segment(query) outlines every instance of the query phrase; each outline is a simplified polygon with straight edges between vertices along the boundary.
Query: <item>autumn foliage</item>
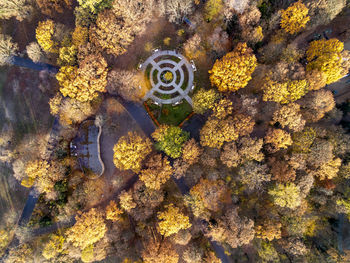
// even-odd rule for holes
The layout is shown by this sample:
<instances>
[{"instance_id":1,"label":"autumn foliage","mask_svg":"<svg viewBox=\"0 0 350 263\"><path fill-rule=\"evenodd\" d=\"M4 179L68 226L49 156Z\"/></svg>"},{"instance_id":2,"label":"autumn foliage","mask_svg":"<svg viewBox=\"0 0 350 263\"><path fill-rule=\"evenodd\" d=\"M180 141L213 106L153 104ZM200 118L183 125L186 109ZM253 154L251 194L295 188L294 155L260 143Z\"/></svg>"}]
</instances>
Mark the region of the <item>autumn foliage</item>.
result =
<instances>
[{"instance_id":1,"label":"autumn foliage","mask_svg":"<svg viewBox=\"0 0 350 263\"><path fill-rule=\"evenodd\" d=\"M166 207L166 210L162 212L158 212L158 216L157 216L160 221L158 224L159 226L159 232L166 237L171 236L169 235L175 234L182 229L186 229L191 227L191 223L189 221L189 217L183 214L178 207L177 207L172 204L171 204Z\"/></svg>"},{"instance_id":2,"label":"autumn foliage","mask_svg":"<svg viewBox=\"0 0 350 263\"><path fill-rule=\"evenodd\" d=\"M307 23L310 19L308 15L308 9L300 0L289 7L285 10L282 11L281 18L282 16L281 22L281 26L287 33L294 34L298 32L303 28L304 28Z\"/></svg>"},{"instance_id":3,"label":"autumn foliage","mask_svg":"<svg viewBox=\"0 0 350 263\"><path fill-rule=\"evenodd\" d=\"M230 91L233 92L245 87L248 83L257 65L257 60L251 49L247 47L247 43L239 43L232 52L228 53L221 59L216 61L213 67L209 72L212 85L217 87L219 91L224 92Z\"/></svg>"},{"instance_id":4,"label":"autumn foliage","mask_svg":"<svg viewBox=\"0 0 350 263\"><path fill-rule=\"evenodd\" d=\"M105 59L99 54L90 54L84 58L84 59L80 64L79 68L72 66L65 66L61 67L56 77L61 87L60 90L63 96L68 96L82 102L90 101L96 98L100 94L97 92L105 92L107 83L107 63Z\"/></svg>"},{"instance_id":5,"label":"autumn foliage","mask_svg":"<svg viewBox=\"0 0 350 263\"><path fill-rule=\"evenodd\" d=\"M113 149L114 153L114 163L117 168L124 170L130 169L137 172L141 169L142 162L145 158L152 150L151 143L149 139L143 139L141 136L134 132L129 132L127 136L122 136L114 147Z\"/></svg>"}]
</instances>

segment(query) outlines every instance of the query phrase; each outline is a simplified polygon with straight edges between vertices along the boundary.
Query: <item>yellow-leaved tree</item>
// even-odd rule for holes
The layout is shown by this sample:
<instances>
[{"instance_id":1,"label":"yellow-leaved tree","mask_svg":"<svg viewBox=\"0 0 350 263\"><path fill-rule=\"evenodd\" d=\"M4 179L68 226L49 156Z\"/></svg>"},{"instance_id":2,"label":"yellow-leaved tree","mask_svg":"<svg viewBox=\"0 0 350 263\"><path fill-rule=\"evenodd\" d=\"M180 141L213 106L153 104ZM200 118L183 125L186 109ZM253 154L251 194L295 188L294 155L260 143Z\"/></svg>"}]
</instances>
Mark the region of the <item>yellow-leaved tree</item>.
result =
<instances>
[{"instance_id":1,"label":"yellow-leaved tree","mask_svg":"<svg viewBox=\"0 0 350 263\"><path fill-rule=\"evenodd\" d=\"M36 178L42 177L46 176L49 170L50 166L48 162L44 160L35 160L27 163L26 167L25 172L27 176L21 183L22 185L26 187L30 187L33 185Z\"/></svg>"},{"instance_id":2,"label":"yellow-leaved tree","mask_svg":"<svg viewBox=\"0 0 350 263\"><path fill-rule=\"evenodd\" d=\"M137 205L134 201L132 195L132 193L128 192L124 190L124 192L123 190L119 196L120 200L120 205L124 210L129 211L137 206Z\"/></svg>"},{"instance_id":3,"label":"yellow-leaved tree","mask_svg":"<svg viewBox=\"0 0 350 263\"><path fill-rule=\"evenodd\" d=\"M273 188L268 191L269 194L272 198L274 203L279 206L282 207L286 207L292 209L294 209L301 205L302 197L301 199L300 188L293 183L289 183L287 184L278 184Z\"/></svg>"},{"instance_id":4,"label":"yellow-leaved tree","mask_svg":"<svg viewBox=\"0 0 350 263\"><path fill-rule=\"evenodd\" d=\"M233 92L245 87L248 83L257 65L257 60L254 54L252 49L248 48L246 43L239 43L232 52L228 53L221 59L216 61L212 69L209 71L211 84L216 86L220 92L225 92L229 91Z\"/></svg>"},{"instance_id":5,"label":"yellow-leaved tree","mask_svg":"<svg viewBox=\"0 0 350 263\"><path fill-rule=\"evenodd\" d=\"M53 234L45 245L45 246L42 253L43 257L48 260L52 258L56 258L58 254L60 254L63 250L64 237L60 235Z\"/></svg>"},{"instance_id":6,"label":"yellow-leaved tree","mask_svg":"<svg viewBox=\"0 0 350 263\"><path fill-rule=\"evenodd\" d=\"M120 209L119 209L115 201L111 200L107 207L106 208L106 219L113 221L118 221L122 218L121 217L120 215L124 212Z\"/></svg>"},{"instance_id":7,"label":"yellow-leaved tree","mask_svg":"<svg viewBox=\"0 0 350 263\"><path fill-rule=\"evenodd\" d=\"M53 53L57 53L58 51L58 43L54 42L52 38L55 31L55 25L53 20L48 19L48 20L40 22L39 23L36 29L36 38L39 44L44 51Z\"/></svg>"},{"instance_id":8,"label":"yellow-leaved tree","mask_svg":"<svg viewBox=\"0 0 350 263\"><path fill-rule=\"evenodd\" d=\"M84 102L90 101L98 97L98 92L106 92L107 78L108 69L107 68L107 62L101 54L88 54L81 62L79 68L74 66L62 66L56 76L56 78L60 85L60 90L63 96L68 96L79 101Z\"/></svg>"},{"instance_id":9,"label":"yellow-leaved tree","mask_svg":"<svg viewBox=\"0 0 350 263\"><path fill-rule=\"evenodd\" d=\"M76 218L76 222L73 227L70 228L67 232L67 241L72 243L76 247L80 248L82 250L91 245L97 242L103 238L107 230L107 227L105 222L103 213L94 208L93 208L87 212L79 214Z\"/></svg>"},{"instance_id":10,"label":"yellow-leaved tree","mask_svg":"<svg viewBox=\"0 0 350 263\"><path fill-rule=\"evenodd\" d=\"M348 52L344 51L344 43L335 38L327 40L323 39L311 42L308 49L306 53L308 62L309 62L306 67L307 71L317 70L323 72L326 77L326 84L330 84L338 80L347 74L350 66L348 62L349 58Z\"/></svg>"},{"instance_id":11,"label":"yellow-leaved tree","mask_svg":"<svg viewBox=\"0 0 350 263\"><path fill-rule=\"evenodd\" d=\"M304 28L307 23L310 19L308 15L308 9L300 0L292 5L287 8L287 9L282 11L280 24L281 26L287 33L294 34L298 32L303 28Z\"/></svg>"},{"instance_id":12,"label":"yellow-leaved tree","mask_svg":"<svg viewBox=\"0 0 350 263\"><path fill-rule=\"evenodd\" d=\"M187 229L191 227L191 223L189 221L189 217L183 214L180 210L180 208L176 207L172 204L171 204L167 206L166 205L166 210L162 212L158 212L157 218L161 221L158 223L159 227L159 232L166 237L170 236L170 235L178 233L181 229Z\"/></svg>"},{"instance_id":13,"label":"yellow-leaved tree","mask_svg":"<svg viewBox=\"0 0 350 263\"><path fill-rule=\"evenodd\" d=\"M129 132L127 136L122 136L114 147L113 149L114 153L114 163L116 167L122 170L126 170L130 169L138 173L142 166L142 162L146 157L152 150L152 143L148 138L144 139L139 135L135 132Z\"/></svg>"},{"instance_id":14,"label":"yellow-leaved tree","mask_svg":"<svg viewBox=\"0 0 350 263\"><path fill-rule=\"evenodd\" d=\"M293 102L299 99L305 95L309 90L309 84L306 79L298 80L289 80L282 82L278 82L273 80L266 76L262 89L263 89L263 101L272 101L283 104Z\"/></svg>"},{"instance_id":15,"label":"yellow-leaved tree","mask_svg":"<svg viewBox=\"0 0 350 263\"><path fill-rule=\"evenodd\" d=\"M291 137L289 133L281 129L269 129L264 139L264 140L266 144L270 144L276 149L285 149L289 147L293 142Z\"/></svg>"}]
</instances>

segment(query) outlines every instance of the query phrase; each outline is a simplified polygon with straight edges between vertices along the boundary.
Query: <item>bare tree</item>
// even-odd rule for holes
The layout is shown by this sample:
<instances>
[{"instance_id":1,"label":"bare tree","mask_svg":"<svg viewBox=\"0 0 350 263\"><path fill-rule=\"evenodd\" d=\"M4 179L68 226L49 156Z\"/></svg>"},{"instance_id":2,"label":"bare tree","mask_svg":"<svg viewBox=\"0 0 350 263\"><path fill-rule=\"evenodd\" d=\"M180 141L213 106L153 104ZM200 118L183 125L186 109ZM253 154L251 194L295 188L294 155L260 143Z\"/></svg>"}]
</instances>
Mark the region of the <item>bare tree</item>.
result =
<instances>
[{"instance_id":1,"label":"bare tree","mask_svg":"<svg viewBox=\"0 0 350 263\"><path fill-rule=\"evenodd\" d=\"M11 36L0 34L0 66L2 66L10 63L11 59L16 53L18 49L18 45L15 43L13 43ZM0 4L1 6L1 2Z\"/></svg>"},{"instance_id":2,"label":"bare tree","mask_svg":"<svg viewBox=\"0 0 350 263\"><path fill-rule=\"evenodd\" d=\"M8 19L12 17L16 17L17 20L21 21L26 18L30 17L32 15L34 8L33 10L32 2L29 0L1 0L0 3L0 19Z\"/></svg>"}]
</instances>

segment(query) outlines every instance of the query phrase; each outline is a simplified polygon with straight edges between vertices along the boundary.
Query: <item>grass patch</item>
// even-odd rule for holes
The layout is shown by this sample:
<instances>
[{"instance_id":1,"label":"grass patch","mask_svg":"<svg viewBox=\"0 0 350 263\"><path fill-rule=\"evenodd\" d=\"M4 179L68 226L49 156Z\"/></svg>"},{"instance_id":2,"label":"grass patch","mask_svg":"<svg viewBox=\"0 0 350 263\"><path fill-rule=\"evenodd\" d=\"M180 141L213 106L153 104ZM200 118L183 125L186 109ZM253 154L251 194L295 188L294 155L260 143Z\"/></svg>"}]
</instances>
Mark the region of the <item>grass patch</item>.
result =
<instances>
[{"instance_id":1,"label":"grass patch","mask_svg":"<svg viewBox=\"0 0 350 263\"><path fill-rule=\"evenodd\" d=\"M161 107L154 104L150 101L146 102L153 115L157 121L161 124L165 124L178 126L189 114L193 111L191 106L188 102L184 100L183 103L179 104L180 105L172 106L171 104L163 105Z\"/></svg>"}]
</instances>

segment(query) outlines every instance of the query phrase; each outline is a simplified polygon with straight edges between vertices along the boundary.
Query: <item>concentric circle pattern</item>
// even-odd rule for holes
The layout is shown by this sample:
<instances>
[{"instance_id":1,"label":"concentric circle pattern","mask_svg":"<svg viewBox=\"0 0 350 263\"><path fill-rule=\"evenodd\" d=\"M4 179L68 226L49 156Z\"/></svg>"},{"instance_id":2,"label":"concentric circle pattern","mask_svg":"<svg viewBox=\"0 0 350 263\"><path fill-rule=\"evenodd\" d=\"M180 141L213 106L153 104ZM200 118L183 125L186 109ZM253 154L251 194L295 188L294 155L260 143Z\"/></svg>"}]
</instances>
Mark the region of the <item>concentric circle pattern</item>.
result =
<instances>
[{"instance_id":1,"label":"concentric circle pattern","mask_svg":"<svg viewBox=\"0 0 350 263\"><path fill-rule=\"evenodd\" d=\"M141 69L144 73L146 78L150 82L151 90L145 95L144 100L151 99L158 104L175 104L179 103L184 99L188 101L192 106L192 101L188 94L193 88L193 69L191 65L184 56L174 51L156 51L142 64Z\"/></svg>"}]
</instances>

